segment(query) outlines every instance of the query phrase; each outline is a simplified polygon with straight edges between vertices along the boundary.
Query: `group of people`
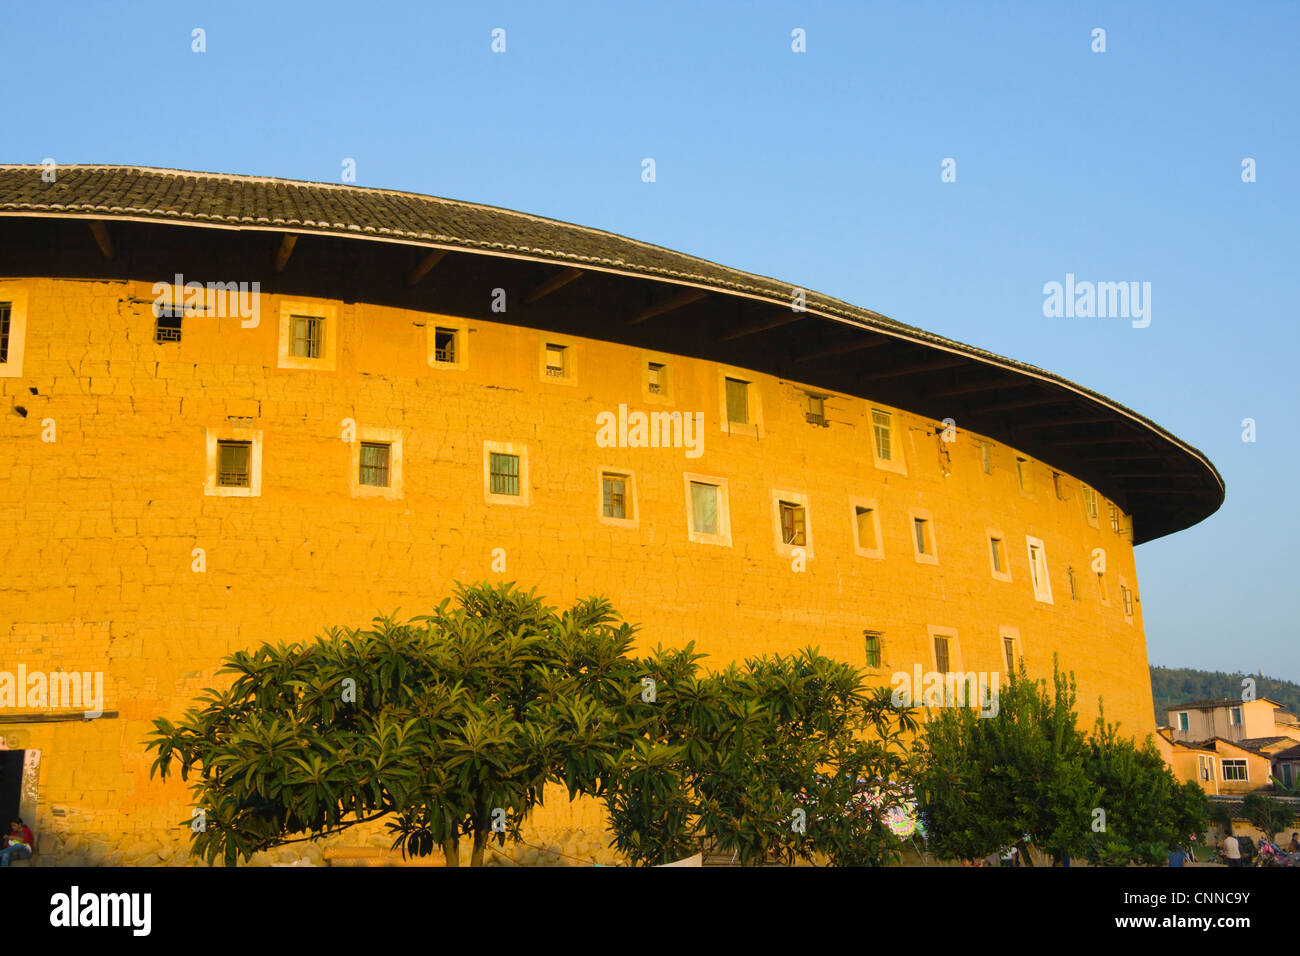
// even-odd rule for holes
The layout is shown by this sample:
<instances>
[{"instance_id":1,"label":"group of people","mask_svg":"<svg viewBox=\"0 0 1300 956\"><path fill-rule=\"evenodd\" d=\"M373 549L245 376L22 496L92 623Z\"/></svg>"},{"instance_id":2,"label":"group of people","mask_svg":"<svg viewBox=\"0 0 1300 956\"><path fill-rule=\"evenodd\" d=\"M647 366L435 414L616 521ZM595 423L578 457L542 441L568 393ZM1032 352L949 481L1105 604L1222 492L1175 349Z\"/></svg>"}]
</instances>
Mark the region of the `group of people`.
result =
<instances>
[{"instance_id":1,"label":"group of people","mask_svg":"<svg viewBox=\"0 0 1300 956\"><path fill-rule=\"evenodd\" d=\"M33 837L32 832L19 817L12 821L9 834L3 840L4 846L0 850L0 867L9 867L12 859L29 859L32 854Z\"/></svg>"},{"instance_id":2,"label":"group of people","mask_svg":"<svg viewBox=\"0 0 1300 956\"><path fill-rule=\"evenodd\" d=\"M1250 866L1254 864L1256 856L1262 857L1266 863L1271 857L1273 862L1280 862L1283 855L1300 854L1300 832L1293 831L1288 845L1284 848L1272 843L1266 837L1261 836L1257 847L1247 836L1235 837L1230 828L1219 845L1220 857L1230 867Z\"/></svg>"}]
</instances>

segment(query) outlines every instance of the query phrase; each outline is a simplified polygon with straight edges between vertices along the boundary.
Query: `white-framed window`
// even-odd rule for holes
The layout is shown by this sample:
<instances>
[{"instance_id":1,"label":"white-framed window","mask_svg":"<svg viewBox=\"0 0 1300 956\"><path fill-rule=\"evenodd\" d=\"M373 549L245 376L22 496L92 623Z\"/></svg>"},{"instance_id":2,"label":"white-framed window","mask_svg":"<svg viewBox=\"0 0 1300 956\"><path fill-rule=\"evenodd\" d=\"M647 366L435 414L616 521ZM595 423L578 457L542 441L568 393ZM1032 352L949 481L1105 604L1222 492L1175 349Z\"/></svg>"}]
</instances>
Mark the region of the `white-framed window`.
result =
<instances>
[{"instance_id":1,"label":"white-framed window","mask_svg":"<svg viewBox=\"0 0 1300 956\"><path fill-rule=\"evenodd\" d=\"M1239 727L1243 724L1242 717L1242 708L1239 706L1230 707L1230 726Z\"/></svg>"},{"instance_id":2,"label":"white-framed window","mask_svg":"<svg viewBox=\"0 0 1300 956\"><path fill-rule=\"evenodd\" d=\"M1002 627L999 632L1002 648L1002 660L1008 675L1017 673L1021 653L1019 632L1017 628L1007 627Z\"/></svg>"},{"instance_id":3,"label":"white-framed window","mask_svg":"<svg viewBox=\"0 0 1300 956\"><path fill-rule=\"evenodd\" d=\"M1109 502L1108 507L1109 518L1112 531L1115 534L1120 534L1121 530L1120 514L1116 505Z\"/></svg>"},{"instance_id":4,"label":"white-framed window","mask_svg":"<svg viewBox=\"0 0 1300 956\"><path fill-rule=\"evenodd\" d=\"M873 457L875 468L906 475L906 470L901 440L902 430L899 426L898 416L893 411L871 406L870 413Z\"/></svg>"},{"instance_id":5,"label":"white-framed window","mask_svg":"<svg viewBox=\"0 0 1300 956\"><path fill-rule=\"evenodd\" d=\"M1027 553L1031 582L1036 600L1049 604L1053 603L1045 546L1041 539L1026 535Z\"/></svg>"},{"instance_id":6,"label":"white-framed window","mask_svg":"<svg viewBox=\"0 0 1300 956\"><path fill-rule=\"evenodd\" d=\"M1015 461L1016 474L1019 490L1024 494L1029 495L1033 493L1033 483L1031 465L1031 461L1026 457L1017 455Z\"/></svg>"},{"instance_id":7,"label":"white-framed window","mask_svg":"<svg viewBox=\"0 0 1300 956\"><path fill-rule=\"evenodd\" d=\"M1212 781L1214 776L1213 757L1201 753L1198 757L1198 764L1199 778L1203 781Z\"/></svg>"},{"instance_id":8,"label":"white-framed window","mask_svg":"<svg viewBox=\"0 0 1300 956\"><path fill-rule=\"evenodd\" d=\"M985 474L991 474L993 469L992 458L992 443L981 439L978 443L980 452L981 467Z\"/></svg>"},{"instance_id":9,"label":"white-framed window","mask_svg":"<svg viewBox=\"0 0 1300 956\"><path fill-rule=\"evenodd\" d=\"M664 353L643 351L640 356L642 400L649 404L668 405L674 404L674 368L672 356Z\"/></svg>"},{"instance_id":10,"label":"white-framed window","mask_svg":"<svg viewBox=\"0 0 1300 956\"><path fill-rule=\"evenodd\" d=\"M27 322L27 291L16 284L0 282L0 378L16 378L22 376Z\"/></svg>"},{"instance_id":11,"label":"white-framed window","mask_svg":"<svg viewBox=\"0 0 1300 956\"><path fill-rule=\"evenodd\" d=\"M1178 722L1178 729L1184 732L1188 731L1190 724L1188 712L1181 712L1177 714Z\"/></svg>"},{"instance_id":12,"label":"white-framed window","mask_svg":"<svg viewBox=\"0 0 1300 956\"><path fill-rule=\"evenodd\" d=\"M1221 759L1220 763L1223 781L1237 781L1248 782L1248 764L1246 759Z\"/></svg>"},{"instance_id":13,"label":"white-framed window","mask_svg":"<svg viewBox=\"0 0 1300 956\"><path fill-rule=\"evenodd\" d=\"M918 563L938 564L937 539L932 515L927 509L913 509L908 511L909 531L915 559Z\"/></svg>"},{"instance_id":14,"label":"white-framed window","mask_svg":"<svg viewBox=\"0 0 1300 956\"><path fill-rule=\"evenodd\" d=\"M371 498L400 499L403 495L403 435L401 430L367 426L359 426L351 446L350 493L353 498Z\"/></svg>"},{"instance_id":15,"label":"white-framed window","mask_svg":"<svg viewBox=\"0 0 1300 956\"><path fill-rule=\"evenodd\" d=\"M206 496L227 497L260 497L262 480L262 433L261 429L221 427L206 429L206 464L204 490Z\"/></svg>"},{"instance_id":16,"label":"white-framed window","mask_svg":"<svg viewBox=\"0 0 1300 956\"><path fill-rule=\"evenodd\" d=\"M718 371L718 389L721 431L729 435L761 438L765 433L760 389L753 373L741 369L719 366Z\"/></svg>"},{"instance_id":17,"label":"white-framed window","mask_svg":"<svg viewBox=\"0 0 1300 956\"><path fill-rule=\"evenodd\" d=\"M684 480L689 540L698 543L731 547L731 536L727 480L719 477L690 473L685 473Z\"/></svg>"},{"instance_id":18,"label":"white-framed window","mask_svg":"<svg viewBox=\"0 0 1300 956\"><path fill-rule=\"evenodd\" d=\"M812 425L827 426L825 403L827 396L819 393L807 392L804 394L805 412L805 420Z\"/></svg>"},{"instance_id":19,"label":"white-framed window","mask_svg":"<svg viewBox=\"0 0 1300 956\"><path fill-rule=\"evenodd\" d=\"M1087 485L1083 485L1083 497L1085 517L1092 526L1096 527L1098 519L1098 503L1096 490Z\"/></svg>"},{"instance_id":20,"label":"white-framed window","mask_svg":"<svg viewBox=\"0 0 1300 956\"><path fill-rule=\"evenodd\" d=\"M947 627L929 626L927 630L929 639L932 665L934 671L940 673L952 673L962 670L961 654L957 629ZM914 689L913 694L914 698L919 697L919 690Z\"/></svg>"},{"instance_id":21,"label":"white-framed window","mask_svg":"<svg viewBox=\"0 0 1300 956\"><path fill-rule=\"evenodd\" d=\"M788 556L792 555L796 549L803 551L805 557L811 558L813 554L813 539L809 515L808 496L802 492L776 490L772 492L775 544L778 553Z\"/></svg>"},{"instance_id":22,"label":"white-framed window","mask_svg":"<svg viewBox=\"0 0 1300 956\"><path fill-rule=\"evenodd\" d=\"M1123 613L1127 623L1132 624L1134 615L1134 606L1135 604L1133 592L1127 585L1125 580L1121 575L1119 584L1120 588L1121 602Z\"/></svg>"},{"instance_id":23,"label":"white-framed window","mask_svg":"<svg viewBox=\"0 0 1300 956\"><path fill-rule=\"evenodd\" d=\"M883 558L883 547L878 504L875 498L850 497L850 516L854 542L855 553L861 556L879 560Z\"/></svg>"},{"instance_id":24,"label":"white-framed window","mask_svg":"<svg viewBox=\"0 0 1300 956\"><path fill-rule=\"evenodd\" d=\"M429 315L426 321L426 340L428 365L431 369L461 371L468 369L470 330L468 320L444 315Z\"/></svg>"},{"instance_id":25,"label":"white-framed window","mask_svg":"<svg viewBox=\"0 0 1300 956\"><path fill-rule=\"evenodd\" d=\"M334 371L337 366L337 352L339 335L337 306L331 303L282 300L280 306L278 357L277 367L283 369Z\"/></svg>"},{"instance_id":26,"label":"white-framed window","mask_svg":"<svg viewBox=\"0 0 1300 956\"><path fill-rule=\"evenodd\" d=\"M577 361L578 355L577 340L553 333L546 333L539 338L539 377L541 381L553 384L572 385L577 384Z\"/></svg>"},{"instance_id":27,"label":"white-framed window","mask_svg":"<svg viewBox=\"0 0 1300 956\"><path fill-rule=\"evenodd\" d=\"M1007 544L1007 538L1000 529L988 528L986 532L991 572L993 579L1010 583L1012 579Z\"/></svg>"},{"instance_id":28,"label":"white-framed window","mask_svg":"<svg viewBox=\"0 0 1300 956\"><path fill-rule=\"evenodd\" d=\"M636 527L638 523L635 477L631 471L623 468L603 467L598 469L599 487L599 519L602 524L620 527Z\"/></svg>"},{"instance_id":29,"label":"white-framed window","mask_svg":"<svg viewBox=\"0 0 1300 956\"><path fill-rule=\"evenodd\" d=\"M489 503L526 506L532 503L527 447L523 444L484 440L484 499Z\"/></svg>"}]
</instances>

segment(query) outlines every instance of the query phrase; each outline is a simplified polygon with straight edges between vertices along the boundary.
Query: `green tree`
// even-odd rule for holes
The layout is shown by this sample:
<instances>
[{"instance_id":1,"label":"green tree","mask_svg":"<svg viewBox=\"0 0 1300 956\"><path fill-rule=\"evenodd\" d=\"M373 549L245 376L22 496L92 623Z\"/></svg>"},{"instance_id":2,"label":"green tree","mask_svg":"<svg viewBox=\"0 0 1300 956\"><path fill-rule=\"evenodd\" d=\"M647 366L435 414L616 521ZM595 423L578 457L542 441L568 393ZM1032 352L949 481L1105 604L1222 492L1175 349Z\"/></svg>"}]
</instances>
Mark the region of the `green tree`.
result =
<instances>
[{"instance_id":1,"label":"green tree","mask_svg":"<svg viewBox=\"0 0 1300 956\"><path fill-rule=\"evenodd\" d=\"M1105 830L1092 829L1087 849L1087 858L1100 865L1161 864L1171 847L1185 844L1190 834L1203 830L1208 816L1207 798L1196 783L1180 784L1149 737L1141 746L1118 734L1117 728L1100 717L1085 756L1088 777L1100 790L1097 807L1105 811Z\"/></svg>"},{"instance_id":2,"label":"green tree","mask_svg":"<svg viewBox=\"0 0 1300 956\"><path fill-rule=\"evenodd\" d=\"M383 817L402 853L421 857L440 847L449 866L458 864L460 838L470 838L472 865L481 865L488 840L518 839L518 827L539 802L546 783L561 784L569 794L600 794L620 753L632 743L627 704L639 689L636 661L627 655L635 630L618 619L607 601L591 598L560 614L510 584L497 586L456 586L454 605L445 599L433 613L403 623L380 617L370 629L332 629L313 643L270 646L229 656L222 672L236 675L226 690L209 690L178 724L159 717L147 746L158 751L151 772L193 780L194 801L205 813L205 826L192 836L195 854L231 865L259 850L338 832Z\"/></svg>"},{"instance_id":3,"label":"green tree","mask_svg":"<svg viewBox=\"0 0 1300 956\"><path fill-rule=\"evenodd\" d=\"M1243 817L1252 825L1263 832L1271 842L1276 834L1291 827L1297 818L1295 805L1259 792L1250 792L1245 795L1242 806Z\"/></svg>"},{"instance_id":4,"label":"green tree","mask_svg":"<svg viewBox=\"0 0 1300 956\"><path fill-rule=\"evenodd\" d=\"M660 864L691 853L702 835L746 865L758 865L773 856L783 860L828 858L834 864L878 864L897 859L900 843L885 826L884 816L907 799L898 782L905 768L901 735L916 726L909 712L892 707L888 693L867 694L860 671L808 649L794 655L754 658L708 675L700 673L698 656L690 646L683 651L657 651L642 667L655 683L656 700L634 702L640 739L622 758L604 798L618 849L638 864ZM874 793L871 802L857 799L867 789Z\"/></svg>"},{"instance_id":5,"label":"green tree","mask_svg":"<svg viewBox=\"0 0 1300 956\"><path fill-rule=\"evenodd\" d=\"M971 707L943 707L927 722L917 744L916 779L927 827L929 848L943 859L980 859L1008 845L1017 845L1023 862L1031 865L1030 844L1058 857L1080 855L1086 846L1093 808L1097 807L1100 790L1088 777L1085 765L1087 742L1077 728L1075 681L1054 666L1053 687L1049 693L1046 681L1029 681L1022 666L1000 691L997 715L984 717Z\"/></svg>"}]
</instances>

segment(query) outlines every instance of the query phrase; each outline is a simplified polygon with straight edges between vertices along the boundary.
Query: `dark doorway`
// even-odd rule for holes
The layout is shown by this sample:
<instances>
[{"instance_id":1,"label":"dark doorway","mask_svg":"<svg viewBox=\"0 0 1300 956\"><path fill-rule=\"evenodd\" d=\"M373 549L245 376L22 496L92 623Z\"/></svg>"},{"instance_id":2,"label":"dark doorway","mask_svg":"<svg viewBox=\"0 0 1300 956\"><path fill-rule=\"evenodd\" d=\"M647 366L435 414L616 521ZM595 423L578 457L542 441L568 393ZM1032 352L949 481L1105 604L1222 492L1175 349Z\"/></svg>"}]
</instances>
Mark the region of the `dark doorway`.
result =
<instances>
[{"instance_id":1,"label":"dark doorway","mask_svg":"<svg viewBox=\"0 0 1300 956\"><path fill-rule=\"evenodd\" d=\"M23 770L25 755L25 750L0 750L0 819L7 834L10 822L19 816ZM29 827L33 821L24 821Z\"/></svg>"}]
</instances>

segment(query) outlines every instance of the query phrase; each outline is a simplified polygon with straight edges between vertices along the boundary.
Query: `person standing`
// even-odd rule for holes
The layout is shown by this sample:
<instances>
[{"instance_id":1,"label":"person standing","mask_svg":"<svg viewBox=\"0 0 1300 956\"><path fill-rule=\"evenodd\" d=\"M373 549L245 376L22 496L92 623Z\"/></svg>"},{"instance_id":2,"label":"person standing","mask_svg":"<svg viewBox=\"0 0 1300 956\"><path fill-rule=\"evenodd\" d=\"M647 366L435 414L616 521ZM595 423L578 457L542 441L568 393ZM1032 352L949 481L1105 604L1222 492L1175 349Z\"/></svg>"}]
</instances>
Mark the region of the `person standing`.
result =
<instances>
[{"instance_id":1,"label":"person standing","mask_svg":"<svg viewBox=\"0 0 1300 956\"><path fill-rule=\"evenodd\" d=\"M1221 844L1221 850L1228 867L1240 867L1242 858L1237 838L1232 833L1230 826L1227 833Z\"/></svg>"}]
</instances>

